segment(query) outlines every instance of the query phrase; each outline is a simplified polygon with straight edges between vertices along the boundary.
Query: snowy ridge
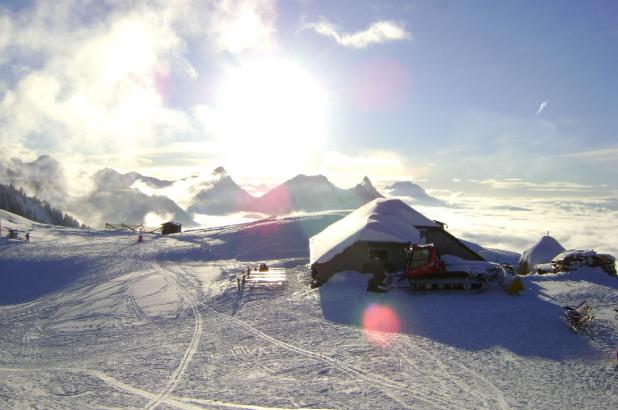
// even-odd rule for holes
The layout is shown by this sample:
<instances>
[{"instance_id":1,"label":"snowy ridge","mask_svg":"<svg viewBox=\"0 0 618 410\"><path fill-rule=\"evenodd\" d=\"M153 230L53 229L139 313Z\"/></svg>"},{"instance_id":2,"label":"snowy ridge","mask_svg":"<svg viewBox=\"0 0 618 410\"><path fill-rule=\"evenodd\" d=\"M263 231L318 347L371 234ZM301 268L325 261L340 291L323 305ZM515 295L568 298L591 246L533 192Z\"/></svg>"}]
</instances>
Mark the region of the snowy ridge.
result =
<instances>
[{"instance_id":1,"label":"snowy ridge","mask_svg":"<svg viewBox=\"0 0 618 410\"><path fill-rule=\"evenodd\" d=\"M358 241L393 242L404 243L408 242L421 243L421 236L417 226L429 226L434 227L438 225L411 208L399 199L376 199L359 208L310 239L310 263L323 263L328 261L345 250L354 243Z\"/></svg>"}]
</instances>

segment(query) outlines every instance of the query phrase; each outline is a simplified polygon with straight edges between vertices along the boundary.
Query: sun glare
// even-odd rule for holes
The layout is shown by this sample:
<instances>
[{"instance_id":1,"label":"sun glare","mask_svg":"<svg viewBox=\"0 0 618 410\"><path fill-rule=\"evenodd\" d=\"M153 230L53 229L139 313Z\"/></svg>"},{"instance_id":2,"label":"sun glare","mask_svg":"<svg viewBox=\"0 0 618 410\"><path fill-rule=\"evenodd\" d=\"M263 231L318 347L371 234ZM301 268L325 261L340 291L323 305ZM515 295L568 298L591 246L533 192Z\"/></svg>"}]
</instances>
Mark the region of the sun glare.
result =
<instances>
[{"instance_id":1,"label":"sun glare","mask_svg":"<svg viewBox=\"0 0 618 410\"><path fill-rule=\"evenodd\" d=\"M279 168L287 163L292 164L319 147L325 135L326 129L327 97L318 81L303 67L292 61L280 59L266 59L243 64L229 69L218 87L213 112L213 131L226 148L226 152L233 153L233 161L259 158L277 162L261 165Z\"/></svg>"}]
</instances>

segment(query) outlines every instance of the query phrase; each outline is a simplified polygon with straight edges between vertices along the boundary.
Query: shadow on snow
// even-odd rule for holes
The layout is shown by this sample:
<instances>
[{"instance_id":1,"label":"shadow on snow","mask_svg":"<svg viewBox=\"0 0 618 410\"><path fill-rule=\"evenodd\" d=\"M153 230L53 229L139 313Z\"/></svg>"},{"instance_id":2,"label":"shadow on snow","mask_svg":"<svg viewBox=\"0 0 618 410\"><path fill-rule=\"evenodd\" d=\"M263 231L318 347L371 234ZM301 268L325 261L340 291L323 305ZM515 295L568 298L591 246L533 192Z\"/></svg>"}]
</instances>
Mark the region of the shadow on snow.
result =
<instances>
[{"instance_id":1,"label":"shadow on snow","mask_svg":"<svg viewBox=\"0 0 618 410\"><path fill-rule=\"evenodd\" d=\"M18 259L18 260L5 259L1 261L0 288L0 305L8 305L28 302L67 287L83 275L84 270L79 259L65 260L47 260L43 261Z\"/></svg>"},{"instance_id":2,"label":"shadow on snow","mask_svg":"<svg viewBox=\"0 0 618 410\"><path fill-rule=\"evenodd\" d=\"M412 293L403 289L393 290L385 295L365 292L369 276L350 272L343 272L334 276L320 288L321 307L325 318L333 322L362 326L363 315L371 305L389 308L394 313L400 333L426 337L441 343L471 351L475 351L495 347L502 347L522 356L535 356L553 360L559 360L594 355L595 351L584 336L571 334L564 322L562 307L539 298L540 289L535 283L529 284L523 295L510 296L500 289L490 288L480 293L467 293L452 291L433 293ZM392 329L392 325L386 324L385 328Z\"/></svg>"}]
</instances>

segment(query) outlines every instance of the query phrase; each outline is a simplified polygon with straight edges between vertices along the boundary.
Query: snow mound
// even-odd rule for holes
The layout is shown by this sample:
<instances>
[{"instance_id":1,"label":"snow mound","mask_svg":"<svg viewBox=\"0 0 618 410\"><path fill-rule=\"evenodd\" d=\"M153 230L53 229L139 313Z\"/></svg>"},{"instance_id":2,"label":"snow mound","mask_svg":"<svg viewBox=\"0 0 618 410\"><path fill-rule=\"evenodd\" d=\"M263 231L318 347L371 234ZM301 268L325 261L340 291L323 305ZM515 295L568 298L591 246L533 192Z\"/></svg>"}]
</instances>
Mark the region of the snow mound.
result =
<instances>
[{"instance_id":1,"label":"snow mound","mask_svg":"<svg viewBox=\"0 0 618 410\"><path fill-rule=\"evenodd\" d=\"M557 261L563 260L570 257L579 257L583 258L596 256L594 255L598 254L593 250L569 250L565 251L564 248L562 251L552 257L550 260Z\"/></svg>"},{"instance_id":2,"label":"snow mound","mask_svg":"<svg viewBox=\"0 0 618 410\"><path fill-rule=\"evenodd\" d=\"M551 262L554 257L565 250L563 246L554 238L550 236L544 236L534 245L523 252L520 258L518 268L519 273L527 273L533 271L536 265L543 264Z\"/></svg>"},{"instance_id":3,"label":"snow mound","mask_svg":"<svg viewBox=\"0 0 618 410\"><path fill-rule=\"evenodd\" d=\"M318 234L310 238L310 263L325 263L358 241L389 242L397 242L402 243L409 242L422 243L421 236L417 227L438 227L436 223L423 216L399 199L390 199L380 198L372 201L354 211L344 218L331 225Z\"/></svg>"}]
</instances>

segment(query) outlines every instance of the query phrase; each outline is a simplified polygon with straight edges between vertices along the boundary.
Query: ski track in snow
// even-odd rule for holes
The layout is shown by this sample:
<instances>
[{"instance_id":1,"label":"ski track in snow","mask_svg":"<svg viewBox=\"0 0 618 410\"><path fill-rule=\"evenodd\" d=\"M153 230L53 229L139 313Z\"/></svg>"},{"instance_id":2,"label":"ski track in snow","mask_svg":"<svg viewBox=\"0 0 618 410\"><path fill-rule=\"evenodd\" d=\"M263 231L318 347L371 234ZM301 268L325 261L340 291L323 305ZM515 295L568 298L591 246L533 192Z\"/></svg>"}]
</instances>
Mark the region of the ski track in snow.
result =
<instances>
[{"instance_id":1,"label":"ski track in snow","mask_svg":"<svg viewBox=\"0 0 618 410\"><path fill-rule=\"evenodd\" d=\"M180 363L164 389L157 397L150 400L146 407L148 409L154 409L177 387L198 347L203 328L203 320L201 315L192 296L185 291L178 283L174 275L167 270L161 267L157 262L149 264L153 269L162 275L169 284L173 287L186 303L188 303L193 313L195 320L195 325L192 338L186 351L185 351Z\"/></svg>"},{"instance_id":2,"label":"ski track in snow","mask_svg":"<svg viewBox=\"0 0 618 410\"><path fill-rule=\"evenodd\" d=\"M320 291L307 289L304 267L288 269L288 290L269 293L237 293L233 274L247 264L233 260L205 262L186 251L190 245L172 238L153 238L138 246L130 235L99 235L93 244L83 243L81 236L57 232L48 227L49 237L33 244L0 248L1 258L29 255L44 266L46 255L56 255L51 264L77 257L86 260L84 273L76 283L19 304L0 306L0 330L0 373L20 372L26 374L23 386L4 376L0 382L0 407L36 407L45 402L48 408L116 407L125 399L130 407L195 409L238 408L261 410L319 407L482 409L538 408L597 407L611 400L613 364L585 362L585 358L563 363L541 358L521 356L500 346L473 351L416 334L371 334L390 342L388 349L375 348L365 339L363 328L325 319L320 309ZM589 337L606 352L615 339L614 314L607 315L618 299L601 277L592 285L582 275L533 279L554 306L592 299L602 311L595 323L599 334ZM263 392L260 384L236 391L236 377L240 383L268 382ZM307 379L315 385L296 386L294 380L305 375L304 368L308 368ZM118 353L95 343L99 338L115 343ZM162 337L158 342L129 342L134 337L152 337ZM122 392L121 400L107 397L109 390ZM185 257L200 268L190 270L181 259ZM558 326L547 334L557 338L562 327ZM548 383L552 393L531 383ZM36 388L36 396L25 393L29 387ZM245 367L254 370L254 374L243 374ZM159 305L155 301L167 298L171 301ZM280 319L281 327L269 324ZM5 397L15 401L3 405ZM222 271L212 275L213 267ZM285 259L268 263L286 263ZM74 359L72 349L79 350Z\"/></svg>"},{"instance_id":3,"label":"ski track in snow","mask_svg":"<svg viewBox=\"0 0 618 410\"><path fill-rule=\"evenodd\" d=\"M419 366L410 356L410 352L414 351L422 357L420 362L424 365L428 363L427 359L435 365L432 369L439 369L439 377L433 377L434 382L445 387L449 383L453 384L470 396L478 399L483 405L479 404L477 408L484 408L491 409L496 408L496 404L501 410L511 409L504 397L503 392L485 377L471 368L452 361L447 364L429 349L425 348L420 348L418 344L413 345L408 342L404 342L400 336L394 344L398 345L397 351L401 360L405 362L414 370L419 370ZM452 401L447 404L453 408L467 409ZM449 401L447 397L440 397L440 400ZM434 392L434 400L436 395L440 396L438 392Z\"/></svg>"},{"instance_id":4,"label":"ski track in snow","mask_svg":"<svg viewBox=\"0 0 618 410\"><path fill-rule=\"evenodd\" d=\"M145 312L137 302L135 298L134 291L135 282L136 282L149 275L145 274L136 279L130 279L128 285L128 289L129 291L127 296L126 301L128 307L138 319L147 321L152 323L153 319Z\"/></svg>"},{"instance_id":5,"label":"ski track in snow","mask_svg":"<svg viewBox=\"0 0 618 410\"><path fill-rule=\"evenodd\" d=\"M242 320L218 311L207 303L202 302L202 305L215 314L227 320L235 323L250 331L252 333L264 339L277 346L290 351L322 362L332 366L341 372L373 386L387 394L396 401L400 399L393 393L397 391L404 392L428 404L435 405L435 401L433 397L421 395L412 392L409 386L392 380L382 375L373 372L369 372L323 354L313 352L294 345L292 344L270 336ZM407 407L404 403L399 401L399 403ZM453 404L444 402L445 405Z\"/></svg>"},{"instance_id":6,"label":"ski track in snow","mask_svg":"<svg viewBox=\"0 0 618 410\"><path fill-rule=\"evenodd\" d=\"M292 408L284 407L280 407L262 406L250 404L226 402L217 400L212 400L200 398L194 398L169 395L160 399L160 403L181 409L194 410L198 409L201 410L216 407L240 409L263 410L333 410L329 408L318 408L296 407ZM136 387L121 381L101 371L97 370L73 368L46 368L38 370L49 370L88 374L101 380L110 386L114 388L152 401L158 399L160 395L141 388ZM10 368L0 367L0 371L11 372L32 372L34 369L14 368Z\"/></svg>"}]
</instances>

